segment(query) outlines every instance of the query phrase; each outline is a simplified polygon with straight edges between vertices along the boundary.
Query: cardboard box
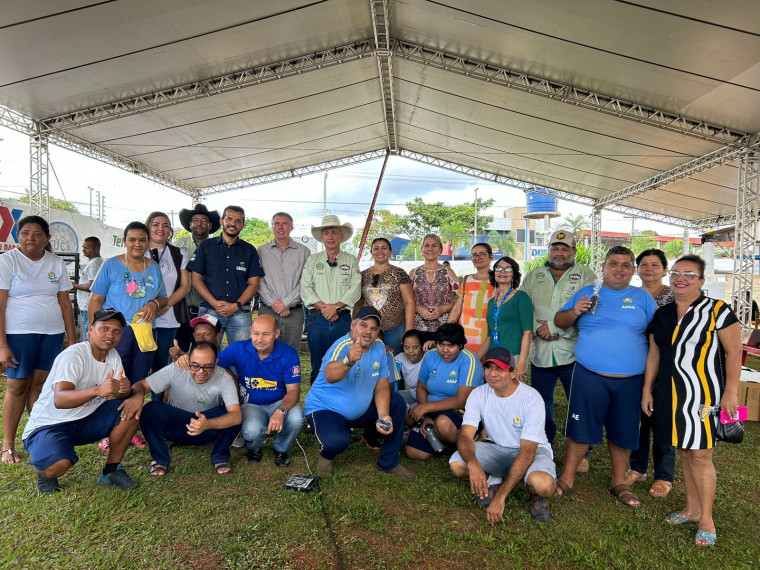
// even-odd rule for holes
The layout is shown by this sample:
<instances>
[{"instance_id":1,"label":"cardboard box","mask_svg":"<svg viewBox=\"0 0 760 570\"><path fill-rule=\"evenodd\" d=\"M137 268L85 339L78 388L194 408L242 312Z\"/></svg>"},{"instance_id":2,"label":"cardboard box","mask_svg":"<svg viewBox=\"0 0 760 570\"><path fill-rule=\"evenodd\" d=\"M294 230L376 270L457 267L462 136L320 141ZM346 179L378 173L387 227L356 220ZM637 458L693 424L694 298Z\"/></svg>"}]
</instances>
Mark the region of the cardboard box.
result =
<instances>
[{"instance_id":1,"label":"cardboard box","mask_svg":"<svg viewBox=\"0 0 760 570\"><path fill-rule=\"evenodd\" d=\"M747 419L750 421L760 421L760 383L752 382L740 381L738 392L738 405L746 405L748 414Z\"/></svg>"}]
</instances>

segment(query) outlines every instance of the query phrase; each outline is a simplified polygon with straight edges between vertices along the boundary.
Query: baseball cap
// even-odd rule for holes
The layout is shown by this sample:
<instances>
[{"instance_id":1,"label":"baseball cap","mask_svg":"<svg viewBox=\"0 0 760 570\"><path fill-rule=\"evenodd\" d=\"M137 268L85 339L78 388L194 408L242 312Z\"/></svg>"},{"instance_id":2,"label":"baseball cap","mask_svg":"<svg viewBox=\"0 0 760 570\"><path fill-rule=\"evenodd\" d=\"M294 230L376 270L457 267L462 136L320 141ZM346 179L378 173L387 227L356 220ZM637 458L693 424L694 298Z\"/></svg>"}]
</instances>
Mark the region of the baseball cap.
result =
<instances>
[{"instance_id":1,"label":"baseball cap","mask_svg":"<svg viewBox=\"0 0 760 570\"><path fill-rule=\"evenodd\" d=\"M126 320L122 313L113 308L105 308L95 312L93 318L93 323L100 321L105 321L115 319L119 321L123 327L127 326Z\"/></svg>"},{"instance_id":2,"label":"baseball cap","mask_svg":"<svg viewBox=\"0 0 760 570\"><path fill-rule=\"evenodd\" d=\"M575 237L573 233L565 230L556 230L551 236L549 242L550 246L556 243L561 243L569 247L576 248L576 242Z\"/></svg>"},{"instance_id":3,"label":"baseball cap","mask_svg":"<svg viewBox=\"0 0 760 570\"><path fill-rule=\"evenodd\" d=\"M378 310L375 307L364 305L358 312L355 317L355 319L364 320L367 318L375 318L380 325L381 323L381 316Z\"/></svg>"},{"instance_id":4,"label":"baseball cap","mask_svg":"<svg viewBox=\"0 0 760 570\"><path fill-rule=\"evenodd\" d=\"M189 324L193 329L199 324L209 324L215 328L216 332L221 331L221 324L215 316L208 314L202 316L196 317L191 320Z\"/></svg>"},{"instance_id":5,"label":"baseball cap","mask_svg":"<svg viewBox=\"0 0 760 570\"><path fill-rule=\"evenodd\" d=\"M508 349L501 347L495 347L488 350L483 363L492 362L500 368L504 370L514 370L515 366L515 361L514 357Z\"/></svg>"}]
</instances>

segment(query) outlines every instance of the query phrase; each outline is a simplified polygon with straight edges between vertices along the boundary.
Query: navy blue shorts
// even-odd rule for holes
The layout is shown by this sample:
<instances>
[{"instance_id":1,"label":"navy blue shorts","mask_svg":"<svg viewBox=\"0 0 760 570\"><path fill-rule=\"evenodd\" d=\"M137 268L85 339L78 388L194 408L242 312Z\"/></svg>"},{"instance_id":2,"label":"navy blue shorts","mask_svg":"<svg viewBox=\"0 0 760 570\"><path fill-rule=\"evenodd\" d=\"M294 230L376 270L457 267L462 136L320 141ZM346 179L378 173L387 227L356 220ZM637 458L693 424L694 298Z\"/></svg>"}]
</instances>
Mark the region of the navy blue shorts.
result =
<instances>
[{"instance_id":1,"label":"navy blue shorts","mask_svg":"<svg viewBox=\"0 0 760 570\"><path fill-rule=\"evenodd\" d=\"M426 453L433 454L434 450L430 445L425 437L417 430L412 430L407 439L406 445ZM447 410L439 412L432 412L425 414L434 420L441 415L449 418L458 430L462 427L463 415L459 410Z\"/></svg>"},{"instance_id":2,"label":"navy blue shorts","mask_svg":"<svg viewBox=\"0 0 760 570\"><path fill-rule=\"evenodd\" d=\"M67 458L73 465L77 463L78 457L74 450L75 446L83 445L96 442L108 436L112 430L119 424L121 418L118 407L125 401L121 399L107 400L87 417L72 421L37 428L23 441L24 445L31 458L29 464L34 466L36 470L43 471L57 462Z\"/></svg>"},{"instance_id":3,"label":"navy blue shorts","mask_svg":"<svg viewBox=\"0 0 760 570\"><path fill-rule=\"evenodd\" d=\"M7 377L15 379L31 377L33 370L49 371L55 359L62 350L64 337L64 333L54 334L44 334L27 333L23 334L7 334L6 338L9 346L19 364L17 368L7 368Z\"/></svg>"},{"instance_id":4,"label":"navy blue shorts","mask_svg":"<svg viewBox=\"0 0 760 570\"><path fill-rule=\"evenodd\" d=\"M602 427L606 428L608 442L625 449L639 449L639 426L641 411L641 401L644 375L640 374L622 378L613 378L602 376L576 363L571 386L566 424L566 435L579 443L597 444L602 442Z\"/></svg>"}]
</instances>

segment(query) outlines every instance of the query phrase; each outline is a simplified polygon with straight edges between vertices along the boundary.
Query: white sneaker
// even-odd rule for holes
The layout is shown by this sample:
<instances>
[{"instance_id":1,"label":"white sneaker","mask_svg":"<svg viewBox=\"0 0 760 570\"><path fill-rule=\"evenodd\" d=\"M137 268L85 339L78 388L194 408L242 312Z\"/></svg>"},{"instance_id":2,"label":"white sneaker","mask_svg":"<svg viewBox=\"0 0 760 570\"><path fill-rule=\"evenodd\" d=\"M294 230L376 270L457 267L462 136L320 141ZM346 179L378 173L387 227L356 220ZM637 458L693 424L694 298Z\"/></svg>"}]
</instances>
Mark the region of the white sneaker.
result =
<instances>
[{"instance_id":1,"label":"white sneaker","mask_svg":"<svg viewBox=\"0 0 760 570\"><path fill-rule=\"evenodd\" d=\"M235 439L232 444L232 447L237 448L243 448L245 444L245 441L241 433Z\"/></svg>"}]
</instances>

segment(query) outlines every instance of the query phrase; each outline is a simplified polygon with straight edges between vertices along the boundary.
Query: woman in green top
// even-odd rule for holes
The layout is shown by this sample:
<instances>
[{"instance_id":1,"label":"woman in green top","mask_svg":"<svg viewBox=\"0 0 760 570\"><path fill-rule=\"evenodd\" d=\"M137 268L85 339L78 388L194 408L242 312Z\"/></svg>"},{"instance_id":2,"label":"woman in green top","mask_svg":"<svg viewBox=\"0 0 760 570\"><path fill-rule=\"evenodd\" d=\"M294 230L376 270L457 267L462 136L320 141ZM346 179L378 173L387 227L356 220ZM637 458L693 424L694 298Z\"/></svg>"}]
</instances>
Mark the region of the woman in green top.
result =
<instances>
[{"instance_id":1,"label":"woman in green top","mask_svg":"<svg viewBox=\"0 0 760 570\"><path fill-rule=\"evenodd\" d=\"M504 257L495 262L489 277L491 283L496 289L494 297L489 300L486 315L488 330L482 345L477 354L478 358L482 360L489 347L500 346L508 349L516 358L515 375L518 380L524 382L526 378L527 365L533 333L533 304L527 293L518 290L520 284L521 276L517 262L509 257Z\"/></svg>"}]
</instances>

